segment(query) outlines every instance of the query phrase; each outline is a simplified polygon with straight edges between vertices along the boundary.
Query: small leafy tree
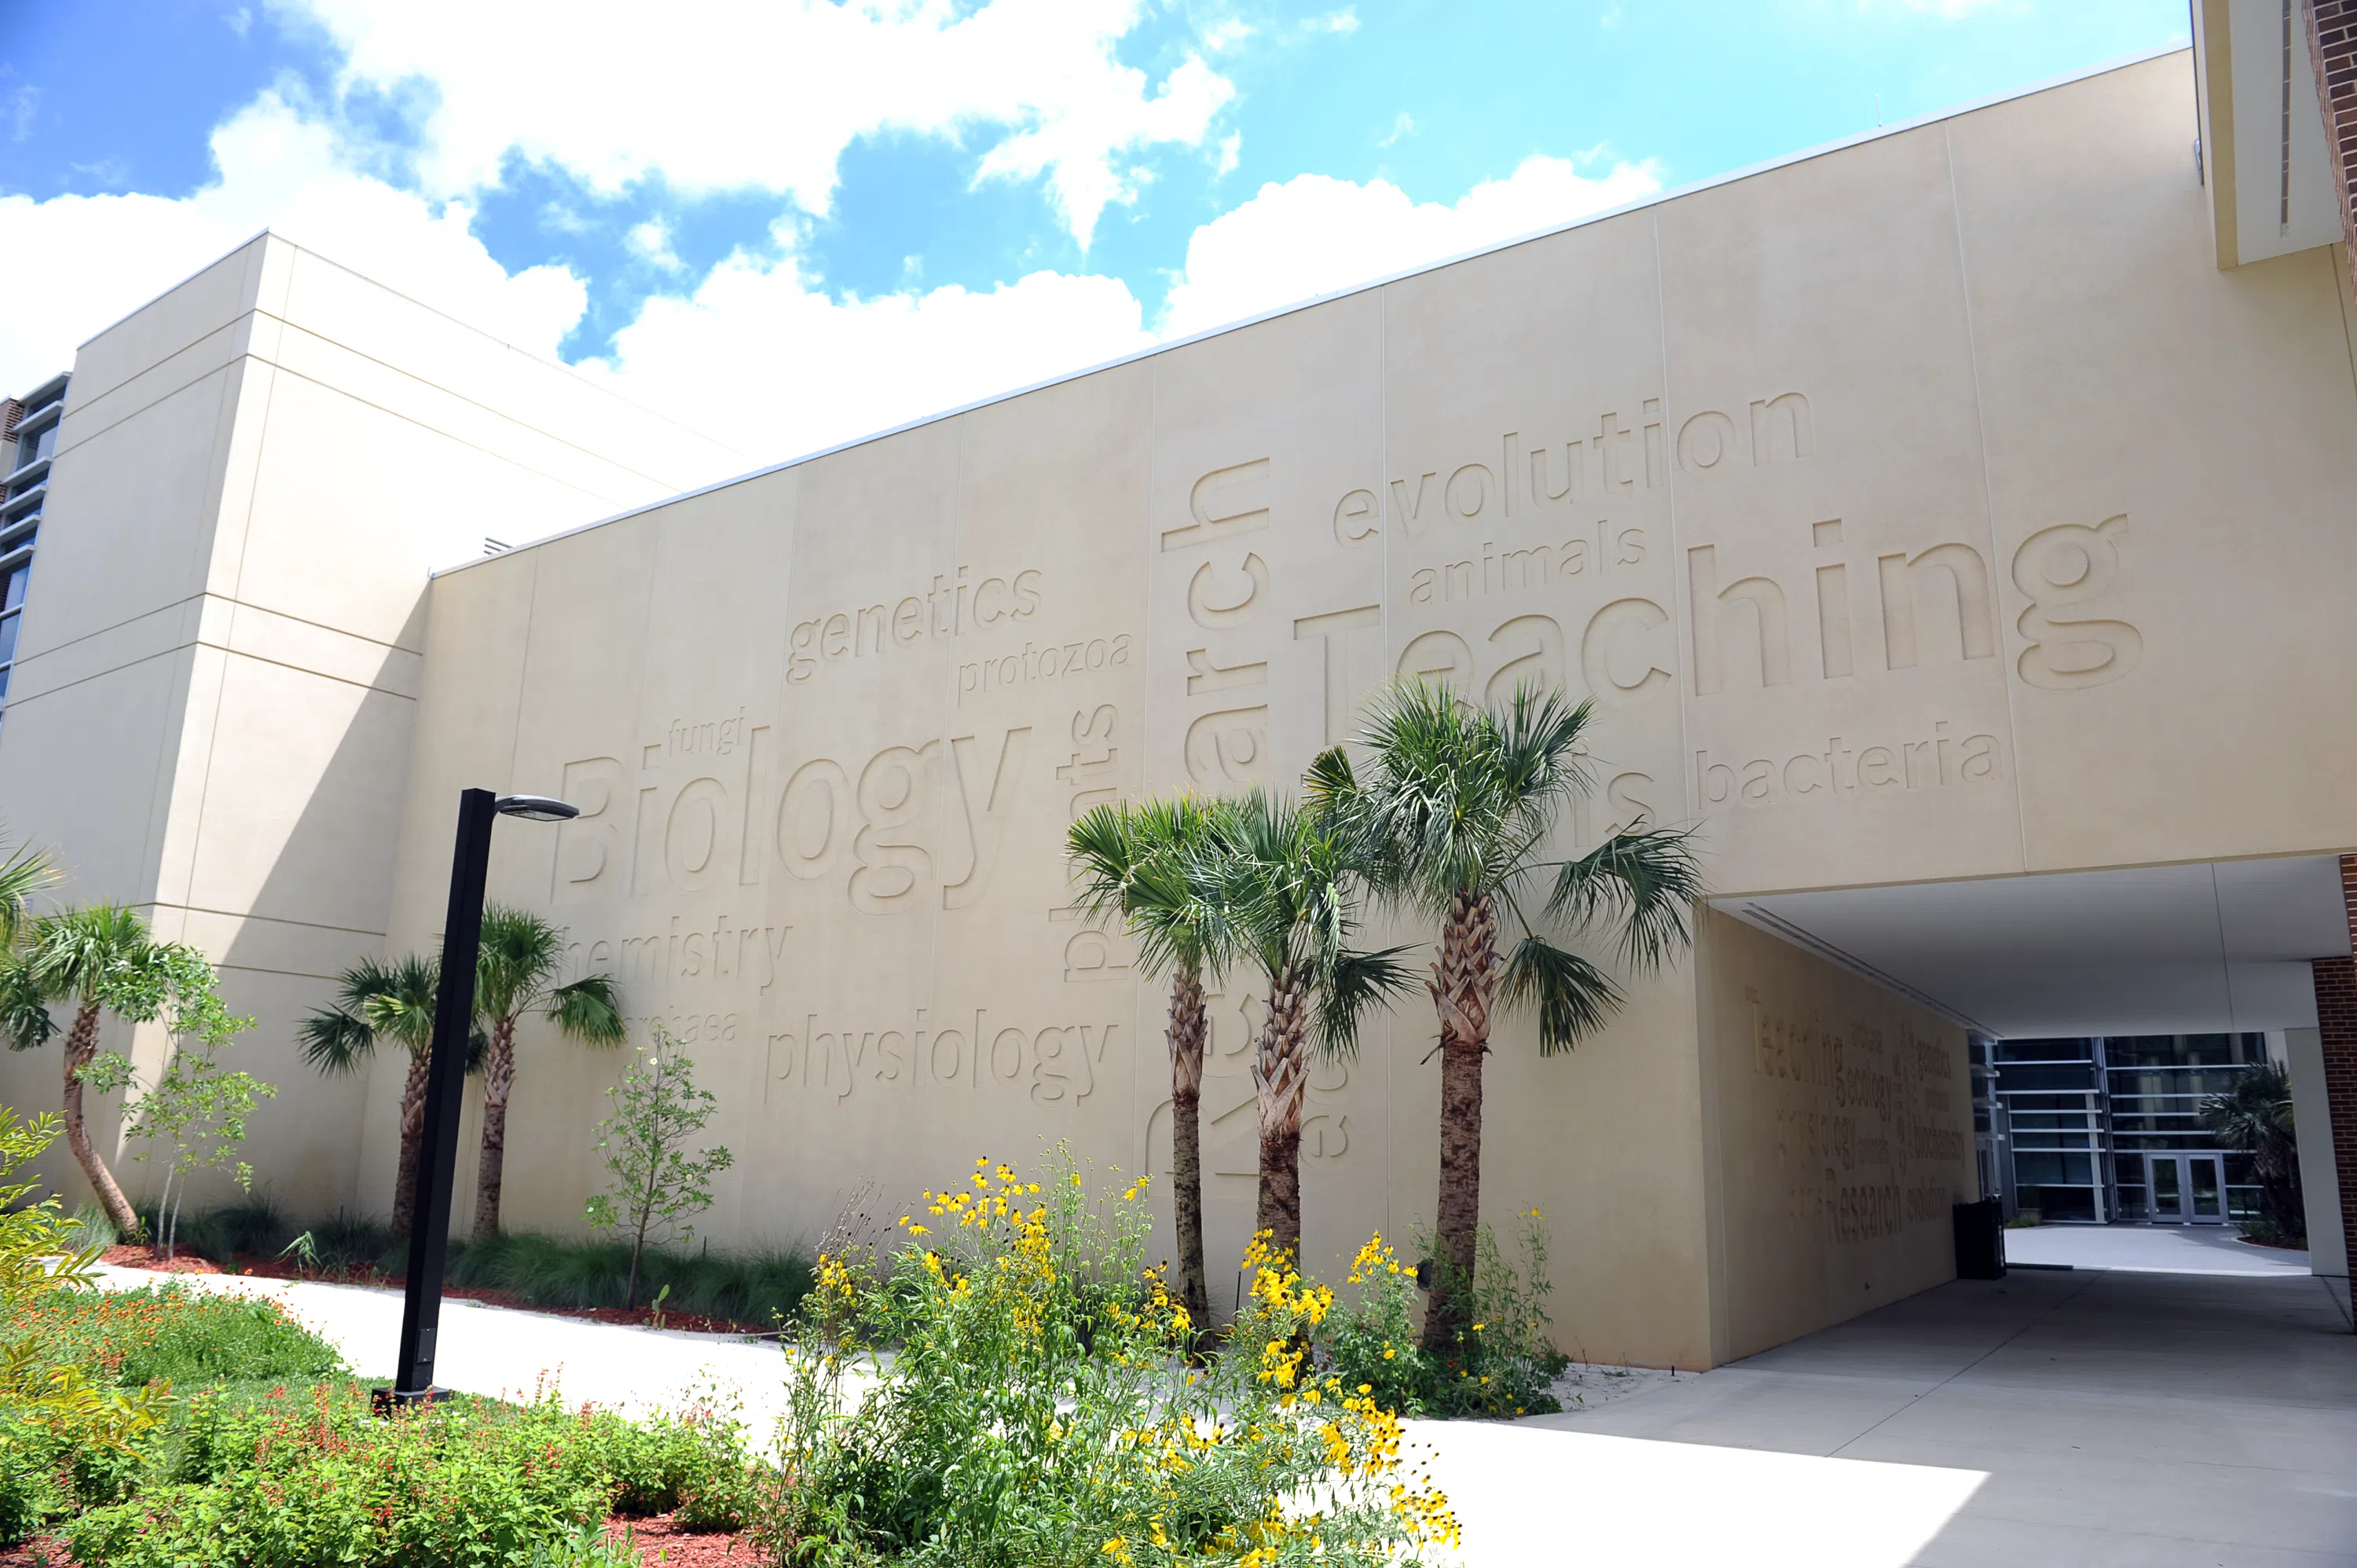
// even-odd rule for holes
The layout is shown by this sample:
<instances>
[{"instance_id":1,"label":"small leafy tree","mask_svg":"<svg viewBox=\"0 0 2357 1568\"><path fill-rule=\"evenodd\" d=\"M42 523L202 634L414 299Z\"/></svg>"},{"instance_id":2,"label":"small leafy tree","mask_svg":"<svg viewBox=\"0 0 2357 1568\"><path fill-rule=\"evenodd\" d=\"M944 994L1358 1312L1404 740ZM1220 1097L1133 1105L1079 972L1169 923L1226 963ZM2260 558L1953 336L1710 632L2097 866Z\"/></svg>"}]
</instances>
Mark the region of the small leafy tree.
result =
<instances>
[{"instance_id":1,"label":"small leafy tree","mask_svg":"<svg viewBox=\"0 0 2357 1568\"><path fill-rule=\"evenodd\" d=\"M688 1146L702 1133L716 1105L716 1096L694 1086L692 1061L666 1028L658 1023L653 1029L653 1042L608 1093L615 1110L597 1128L597 1146L613 1178L612 1190L589 1198L586 1216L592 1229L623 1228L629 1234L631 1250L625 1307L633 1307L646 1245L686 1240L693 1236L693 1217L712 1205L711 1177L734 1164L729 1149L716 1145L694 1155Z\"/></svg>"},{"instance_id":2,"label":"small leafy tree","mask_svg":"<svg viewBox=\"0 0 2357 1568\"><path fill-rule=\"evenodd\" d=\"M222 1069L217 1054L235 1035L253 1026L253 1018L231 1014L219 995L217 972L204 956L180 943L154 945L119 1001L149 1018L169 1012L172 1031L187 1042L176 1046L163 1070L130 1106L124 1131L150 1147L133 1158L145 1163L160 1150L168 1154L157 1209L167 1259L174 1255L178 1213L188 1177L197 1171L227 1167L246 1136L246 1121L261 1100L275 1097L276 1088L244 1072ZM104 1092L131 1086L135 1080L133 1064L119 1052L96 1056L81 1077L91 1087ZM231 1168L241 1188L251 1190L252 1168L241 1159Z\"/></svg>"},{"instance_id":3,"label":"small leafy tree","mask_svg":"<svg viewBox=\"0 0 2357 1568\"><path fill-rule=\"evenodd\" d=\"M216 1044L177 1048L165 1070L133 1105L125 1131L151 1146L134 1158L145 1163L160 1151L168 1155L157 1208L167 1261L175 1256L178 1223L188 1177L199 1171L228 1167L242 1190L252 1191L252 1165L236 1156L246 1136L246 1121L261 1100L276 1098L277 1088L242 1070L224 1070L218 1059ZM111 1053L101 1064L124 1060Z\"/></svg>"},{"instance_id":4,"label":"small leafy tree","mask_svg":"<svg viewBox=\"0 0 2357 1568\"><path fill-rule=\"evenodd\" d=\"M102 1065L97 1050L99 1025L104 1012L134 1024L166 1019L173 1035L192 1036L214 1048L252 1022L231 1015L218 994L216 972L201 953L183 944L156 942L137 912L124 907L101 904L66 909L34 920L27 936L0 961L0 1015L11 1049L37 1048L58 1032L48 1007L70 1002L75 1009L64 1047L63 1127L70 1148L112 1224L124 1236L139 1235L141 1224L87 1132L84 1087L122 1088L130 1081L128 1064L118 1058Z\"/></svg>"}]
</instances>

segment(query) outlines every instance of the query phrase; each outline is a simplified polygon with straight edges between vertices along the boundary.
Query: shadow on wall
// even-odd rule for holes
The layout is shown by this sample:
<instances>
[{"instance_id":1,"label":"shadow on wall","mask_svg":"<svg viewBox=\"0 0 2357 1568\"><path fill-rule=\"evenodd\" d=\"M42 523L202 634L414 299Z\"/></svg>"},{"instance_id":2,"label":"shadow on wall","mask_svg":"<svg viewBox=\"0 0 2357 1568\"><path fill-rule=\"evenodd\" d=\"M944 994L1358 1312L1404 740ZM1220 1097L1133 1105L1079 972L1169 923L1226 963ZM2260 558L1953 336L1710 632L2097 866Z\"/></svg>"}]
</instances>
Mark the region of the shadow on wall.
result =
<instances>
[{"instance_id":1,"label":"shadow on wall","mask_svg":"<svg viewBox=\"0 0 2357 1568\"><path fill-rule=\"evenodd\" d=\"M196 908L247 914L242 920L191 914L190 937L216 956L228 1004L257 1021L233 1048L240 1066L278 1087L278 1097L255 1113L246 1150L257 1187L299 1222L353 1206L363 1155L371 1152L364 1125L376 1066L349 1079L327 1079L299 1058L295 1037L298 1022L331 1002L338 974L363 957L382 955L409 772L426 615L424 586L393 646L339 678L231 657L226 669L189 897ZM235 1191L226 1179L191 1192L190 1203L225 1200Z\"/></svg>"}]
</instances>

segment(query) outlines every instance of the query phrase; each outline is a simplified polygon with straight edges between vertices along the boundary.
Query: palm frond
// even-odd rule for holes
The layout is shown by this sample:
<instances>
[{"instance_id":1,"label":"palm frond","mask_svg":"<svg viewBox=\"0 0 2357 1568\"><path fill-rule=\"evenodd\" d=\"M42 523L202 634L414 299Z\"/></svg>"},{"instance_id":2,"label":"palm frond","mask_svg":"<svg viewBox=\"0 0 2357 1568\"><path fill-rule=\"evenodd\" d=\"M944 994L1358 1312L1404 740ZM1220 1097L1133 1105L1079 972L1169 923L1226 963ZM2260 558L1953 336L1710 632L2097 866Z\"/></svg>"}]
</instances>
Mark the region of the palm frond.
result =
<instances>
[{"instance_id":1,"label":"palm frond","mask_svg":"<svg viewBox=\"0 0 2357 1568\"><path fill-rule=\"evenodd\" d=\"M330 1006L312 1015L297 1025L296 1042L299 1058L307 1065L325 1076L337 1077L355 1073L372 1057L377 1036L365 1020L339 1006Z\"/></svg>"},{"instance_id":2,"label":"palm frond","mask_svg":"<svg viewBox=\"0 0 2357 1568\"><path fill-rule=\"evenodd\" d=\"M1353 1059L1358 1052L1360 1032L1368 1012L1417 988L1418 972L1400 957L1415 950L1410 945L1402 945L1375 951L1345 953L1330 965L1318 985L1311 1044L1318 1053L1328 1059Z\"/></svg>"},{"instance_id":3,"label":"palm frond","mask_svg":"<svg viewBox=\"0 0 2357 1568\"><path fill-rule=\"evenodd\" d=\"M27 979L45 1001L95 999L119 984L135 980L150 960L153 946L145 921L128 907L102 903L77 907L38 918L30 929L27 950Z\"/></svg>"},{"instance_id":4,"label":"palm frond","mask_svg":"<svg viewBox=\"0 0 2357 1568\"><path fill-rule=\"evenodd\" d=\"M1621 960L1634 969L1650 970L1689 943L1691 910L1703 891L1700 865L1687 829L1641 828L1614 834L1592 853L1560 864L1545 906L1549 915L1581 931L1609 924L1617 928L1616 944Z\"/></svg>"},{"instance_id":5,"label":"palm frond","mask_svg":"<svg viewBox=\"0 0 2357 1568\"><path fill-rule=\"evenodd\" d=\"M478 1006L491 1018L513 1018L541 1000L548 981L559 971L564 956L564 930L540 915L493 903L483 911L479 953L477 992Z\"/></svg>"},{"instance_id":6,"label":"palm frond","mask_svg":"<svg viewBox=\"0 0 2357 1568\"><path fill-rule=\"evenodd\" d=\"M1583 1038L1601 1026L1623 998L1612 980L1590 961L1532 933L1519 942L1504 966L1499 994L1508 1006L1534 1006L1538 1015L1541 1055L1549 1057L1572 1048Z\"/></svg>"},{"instance_id":7,"label":"palm frond","mask_svg":"<svg viewBox=\"0 0 2357 1568\"><path fill-rule=\"evenodd\" d=\"M1372 890L1387 905L1412 904L1437 917L1459 892L1488 893L1520 873L1569 799L1588 788L1581 745L1593 708L1524 688L1502 712L1469 706L1444 687L1412 680L1395 684L1374 702L1359 743L1368 758L1363 769L1353 769L1339 752L1329 752L1313 766L1310 788L1318 813L1349 841Z\"/></svg>"},{"instance_id":8,"label":"palm frond","mask_svg":"<svg viewBox=\"0 0 2357 1568\"><path fill-rule=\"evenodd\" d=\"M440 965L437 958L412 954L389 966L377 966L368 993L359 1001L361 1015L374 1031L394 1039L414 1056L429 1049L438 1001Z\"/></svg>"},{"instance_id":9,"label":"palm frond","mask_svg":"<svg viewBox=\"0 0 2357 1568\"><path fill-rule=\"evenodd\" d=\"M57 884L62 877L48 856L26 844L0 862L0 946L13 947L27 927L30 900L38 894Z\"/></svg>"},{"instance_id":10,"label":"palm frond","mask_svg":"<svg viewBox=\"0 0 2357 1568\"><path fill-rule=\"evenodd\" d=\"M595 973L549 993L546 1015L565 1036L586 1044L608 1047L626 1039L627 1026L619 1015L618 996L611 976L604 973Z\"/></svg>"},{"instance_id":11,"label":"palm frond","mask_svg":"<svg viewBox=\"0 0 2357 1568\"><path fill-rule=\"evenodd\" d=\"M1072 906L1092 921L1121 920L1136 942L1138 966L1145 974L1157 978L1173 968L1189 963L1212 975L1223 969L1227 956L1205 924L1204 886L1196 876L1194 865L1221 810L1216 802L1187 793L1093 807L1068 832L1067 853L1077 888Z\"/></svg>"},{"instance_id":12,"label":"palm frond","mask_svg":"<svg viewBox=\"0 0 2357 1568\"><path fill-rule=\"evenodd\" d=\"M0 1040L13 1052L40 1047L59 1030L48 1011L41 990L31 975L28 954L12 950L0 957Z\"/></svg>"}]
</instances>

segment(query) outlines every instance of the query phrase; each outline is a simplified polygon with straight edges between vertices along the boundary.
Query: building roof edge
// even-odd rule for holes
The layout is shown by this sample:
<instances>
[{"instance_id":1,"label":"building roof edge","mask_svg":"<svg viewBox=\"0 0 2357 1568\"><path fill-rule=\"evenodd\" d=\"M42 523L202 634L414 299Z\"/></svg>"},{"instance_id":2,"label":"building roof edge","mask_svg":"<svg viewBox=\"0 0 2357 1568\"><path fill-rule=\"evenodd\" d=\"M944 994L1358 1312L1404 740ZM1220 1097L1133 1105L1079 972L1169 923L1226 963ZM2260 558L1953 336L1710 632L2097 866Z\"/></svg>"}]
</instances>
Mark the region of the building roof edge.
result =
<instances>
[{"instance_id":1,"label":"building roof edge","mask_svg":"<svg viewBox=\"0 0 2357 1568\"><path fill-rule=\"evenodd\" d=\"M751 481L838 453L1135 362L1213 338L1485 256L1878 141L2191 50L2190 39L2156 47L2072 71L1700 179L1633 201L1279 306L830 445L518 544L501 554L461 561L434 570L429 576L437 577L527 551L666 506Z\"/></svg>"}]
</instances>

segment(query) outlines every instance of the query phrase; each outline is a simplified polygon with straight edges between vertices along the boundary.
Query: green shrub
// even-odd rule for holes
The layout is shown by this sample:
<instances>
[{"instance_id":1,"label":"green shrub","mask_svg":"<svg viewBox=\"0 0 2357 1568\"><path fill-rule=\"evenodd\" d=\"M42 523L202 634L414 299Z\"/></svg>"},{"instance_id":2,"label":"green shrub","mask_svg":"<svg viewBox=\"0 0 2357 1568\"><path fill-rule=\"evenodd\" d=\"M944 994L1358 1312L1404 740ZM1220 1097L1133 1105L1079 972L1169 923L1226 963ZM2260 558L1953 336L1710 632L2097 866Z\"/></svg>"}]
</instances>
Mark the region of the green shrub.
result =
<instances>
[{"instance_id":1,"label":"green shrub","mask_svg":"<svg viewBox=\"0 0 2357 1568\"><path fill-rule=\"evenodd\" d=\"M121 1238L120 1233L100 1204L86 1201L78 1208L66 1227L63 1240L66 1246L76 1252L86 1250L102 1251L119 1244Z\"/></svg>"},{"instance_id":2,"label":"green shrub","mask_svg":"<svg viewBox=\"0 0 2357 1568\"><path fill-rule=\"evenodd\" d=\"M1337 1376L1349 1386L1365 1385L1381 1407L1401 1414L1506 1418L1560 1411L1550 1386L1569 1364L1547 1338L1544 1299L1551 1289L1546 1230L1534 1209L1523 1216L1521 1270L1508 1262L1488 1226L1478 1230L1475 1276L1469 1294L1474 1320L1448 1353L1437 1357L1421 1347L1415 1322L1415 1271L1403 1264L1379 1234L1361 1250L1346 1283L1358 1287L1358 1304L1334 1313L1320 1332L1319 1345ZM1423 1265L1428 1272L1445 1266L1435 1259Z\"/></svg>"},{"instance_id":3,"label":"green shrub","mask_svg":"<svg viewBox=\"0 0 2357 1568\"><path fill-rule=\"evenodd\" d=\"M819 1283L789 1364L788 1411L780 1431L785 1483L760 1516L759 1540L791 1561L854 1563L905 1559L971 1568L1135 1568L1135 1564L1369 1564L1411 1561L1419 1546L1456 1540L1445 1501L1402 1469L1397 1421L1308 1364L1307 1337L1330 1307L1331 1296L1255 1249L1253 1295L1221 1357L1190 1370L1195 1327L1142 1260L1148 1222L1135 1185L1102 1206L1086 1194L1082 1174L1060 1158L1040 1185L979 1165L967 1187L931 1202L932 1227L911 1214L900 1221L914 1242L887 1262L823 1257Z\"/></svg>"},{"instance_id":4,"label":"green shrub","mask_svg":"<svg viewBox=\"0 0 2357 1568\"><path fill-rule=\"evenodd\" d=\"M406 1273L407 1240L393 1234L387 1223L339 1210L335 1216L314 1224L305 1234L310 1238L309 1264L317 1271L334 1275L375 1274L397 1277Z\"/></svg>"},{"instance_id":5,"label":"green shrub","mask_svg":"<svg viewBox=\"0 0 2357 1568\"><path fill-rule=\"evenodd\" d=\"M62 1291L50 1294L30 1309L43 1357L50 1365L84 1367L99 1380L130 1390L162 1380L185 1392L224 1379L309 1381L344 1369L335 1348L292 1318L275 1301L200 1294L175 1282L130 1291Z\"/></svg>"},{"instance_id":6,"label":"green shrub","mask_svg":"<svg viewBox=\"0 0 2357 1568\"><path fill-rule=\"evenodd\" d=\"M448 1278L459 1287L493 1289L512 1294L526 1305L574 1309L623 1306L630 1279L630 1247L626 1241L575 1241L528 1232L504 1233L453 1249ZM813 1271L807 1255L779 1249L745 1253L678 1252L651 1249L641 1261L640 1301L651 1300L667 1287L666 1309L754 1326L772 1326L795 1313L813 1285Z\"/></svg>"},{"instance_id":7,"label":"green shrub","mask_svg":"<svg viewBox=\"0 0 2357 1568\"><path fill-rule=\"evenodd\" d=\"M212 1392L188 1402L174 1453L147 1487L117 1506L94 1509L64 1527L78 1561L96 1568L176 1568L184 1563L298 1568L325 1563L516 1564L611 1561L590 1551L583 1536L613 1511L680 1511L726 1524L737 1518L730 1498L750 1496L753 1472L737 1423L703 1412L636 1427L609 1411L568 1410L552 1397L521 1407L468 1399L384 1420L371 1414L366 1391L355 1384L321 1384L247 1402Z\"/></svg>"},{"instance_id":8,"label":"green shrub","mask_svg":"<svg viewBox=\"0 0 2357 1568\"><path fill-rule=\"evenodd\" d=\"M46 1434L37 1433L14 1420L0 1416L0 1551L16 1545L38 1531L48 1515L63 1510L54 1480L56 1452Z\"/></svg>"}]
</instances>

